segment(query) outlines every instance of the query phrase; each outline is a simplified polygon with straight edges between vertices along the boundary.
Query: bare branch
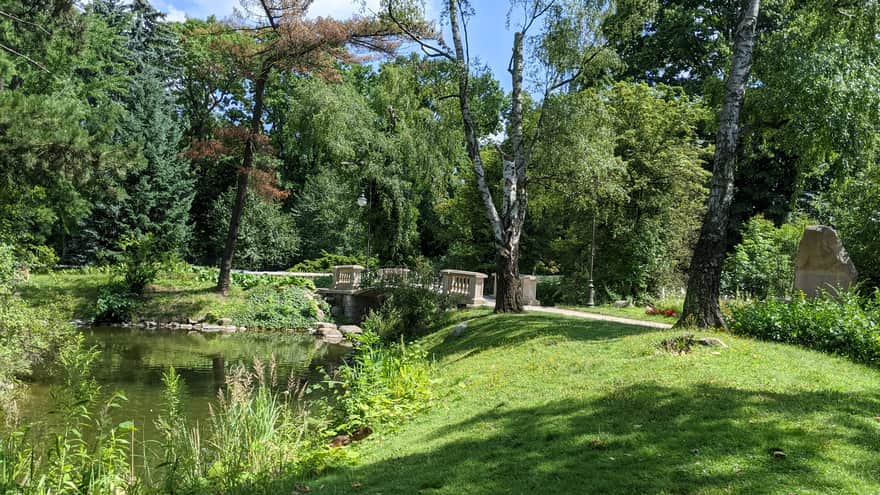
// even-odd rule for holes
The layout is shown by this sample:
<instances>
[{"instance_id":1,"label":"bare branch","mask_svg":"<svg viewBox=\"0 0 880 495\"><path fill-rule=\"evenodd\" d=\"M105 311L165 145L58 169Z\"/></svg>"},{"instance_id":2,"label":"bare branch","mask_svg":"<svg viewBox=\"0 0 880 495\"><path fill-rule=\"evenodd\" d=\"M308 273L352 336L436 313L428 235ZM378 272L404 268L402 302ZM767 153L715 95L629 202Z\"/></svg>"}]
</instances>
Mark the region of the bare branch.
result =
<instances>
[{"instance_id":1,"label":"bare branch","mask_svg":"<svg viewBox=\"0 0 880 495\"><path fill-rule=\"evenodd\" d=\"M523 34L527 33L534 21L541 17L555 4L555 0L552 0L539 10L539 3L537 2L534 3L534 10L527 23L522 30Z\"/></svg>"},{"instance_id":2,"label":"bare branch","mask_svg":"<svg viewBox=\"0 0 880 495\"><path fill-rule=\"evenodd\" d=\"M454 62L455 58L451 53L435 46L424 42L421 38L414 33L403 23L396 18L393 12L393 2L388 2L388 18L412 41L418 44L423 52L427 55L433 57L442 57Z\"/></svg>"},{"instance_id":3,"label":"bare branch","mask_svg":"<svg viewBox=\"0 0 880 495\"><path fill-rule=\"evenodd\" d=\"M31 58L26 55L19 52L3 44L0 44L0 48L1 48L12 54L22 58L49 74L52 72L45 67Z\"/></svg>"}]
</instances>

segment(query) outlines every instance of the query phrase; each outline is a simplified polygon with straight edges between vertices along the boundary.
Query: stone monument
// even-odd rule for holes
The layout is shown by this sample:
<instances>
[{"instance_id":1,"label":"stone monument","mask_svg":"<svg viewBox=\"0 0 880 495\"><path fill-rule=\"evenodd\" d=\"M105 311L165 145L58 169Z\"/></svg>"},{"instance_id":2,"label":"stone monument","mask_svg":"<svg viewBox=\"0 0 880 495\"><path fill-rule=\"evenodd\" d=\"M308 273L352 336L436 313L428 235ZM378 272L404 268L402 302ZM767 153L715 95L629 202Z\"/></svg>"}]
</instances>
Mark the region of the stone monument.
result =
<instances>
[{"instance_id":1,"label":"stone monument","mask_svg":"<svg viewBox=\"0 0 880 495\"><path fill-rule=\"evenodd\" d=\"M853 283L857 276L857 271L834 229L827 226L808 226L805 231L799 246L795 264L795 283L794 287L796 291L803 291L808 298L816 297L824 291L833 295L842 289L848 289Z\"/></svg>"}]
</instances>

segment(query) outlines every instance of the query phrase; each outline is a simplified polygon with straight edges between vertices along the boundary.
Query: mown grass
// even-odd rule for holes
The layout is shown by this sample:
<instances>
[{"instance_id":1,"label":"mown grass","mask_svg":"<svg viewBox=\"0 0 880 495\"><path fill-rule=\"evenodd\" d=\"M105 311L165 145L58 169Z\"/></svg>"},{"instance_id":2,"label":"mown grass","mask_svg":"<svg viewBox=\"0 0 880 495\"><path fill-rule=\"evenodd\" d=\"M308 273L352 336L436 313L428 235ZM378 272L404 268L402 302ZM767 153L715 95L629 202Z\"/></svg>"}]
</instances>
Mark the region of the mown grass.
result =
<instances>
[{"instance_id":1,"label":"mown grass","mask_svg":"<svg viewBox=\"0 0 880 495\"><path fill-rule=\"evenodd\" d=\"M148 288L134 316L134 320L149 320L161 322L184 322L189 318L200 319L209 313L217 318L227 317L240 312L247 305L246 292L237 286L231 287L229 295L225 297L215 292L215 282L200 279L192 273L164 272ZM69 315L73 318L87 320L93 317L99 291L111 281L110 274L94 271L86 273L72 270L36 275L18 288L23 298L30 306L53 306L63 314Z\"/></svg>"},{"instance_id":2,"label":"mown grass","mask_svg":"<svg viewBox=\"0 0 880 495\"><path fill-rule=\"evenodd\" d=\"M832 494L880 494L880 421L880 372L841 358L788 346L717 334L730 348L699 348L689 355L675 356L657 350L659 340L681 333L540 314L501 316L481 312L460 313L459 318L472 318L463 337L443 342L448 328L423 339L437 362L436 402L430 410L390 435L375 435L357 446L361 460L356 466L339 469L309 483L310 493L437 494ZM784 452L785 458L772 455L773 450Z\"/></svg>"}]
</instances>

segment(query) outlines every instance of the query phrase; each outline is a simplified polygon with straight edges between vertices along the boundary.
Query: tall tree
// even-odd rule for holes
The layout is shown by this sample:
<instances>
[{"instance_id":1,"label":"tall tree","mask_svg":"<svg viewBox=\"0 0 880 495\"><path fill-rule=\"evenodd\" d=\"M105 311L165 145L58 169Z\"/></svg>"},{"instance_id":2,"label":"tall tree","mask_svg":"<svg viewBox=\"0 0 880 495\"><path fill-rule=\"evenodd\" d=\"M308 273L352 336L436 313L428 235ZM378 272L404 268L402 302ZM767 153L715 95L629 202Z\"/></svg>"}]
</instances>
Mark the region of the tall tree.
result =
<instances>
[{"instance_id":1,"label":"tall tree","mask_svg":"<svg viewBox=\"0 0 880 495\"><path fill-rule=\"evenodd\" d=\"M722 271L726 246L727 230L734 193L734 182L740 131L740 116L752 62L760 4L760 0L749 0L742 11L733 46L731 62L726 84L723 104L719 117L719 126L716 138L715 157L706 214L690 265L687 291L683 310L679 324L694 324L700 327L726 327L719 303Z\"/></svg>"},{"instance_id":2,"label":"tall tree","mask_svg":"<svg viewBox=\"0 0 880 495\"><path fill-rule=\"evenodd\" d=\"M353 63L361 60L350 51L351 47L378 52L393 53L397 45L394 41L395 31L375 18L359 17L344 21L322 18L310 19L305 16L313 0L242 0L241 30L251 33L253 39L252 48L241 53L241 60L250 72L252 102L248 134L244 144L241 167L238 172L236 191L216 289L225 295L228 291L236 241L247 196L249 175L253 167L258 141L263 131L264 96L271 76L279 70L331 78L336 77L339 62Z\"/></svg>"},{"instance_id":3,"label":"tall tree","mask_svg":"<svg viewBox=\"0 0 880 495\"><path fill-rule=\"evenodd\" d=\"M97 0L89 5L88 12L101 19L124 40L125 54L129 62L127 91L116 98L124 107L124 115L116 129L114 139L121 146L136 149L142 157L143 166L117 184L108 184L108 193L100 196L84 229L85 247L94 254L115 250L121 238L151 234L162 241L161 248L182 254L189 236L188 216L193 194L189 165L179 153L181 133L169 87L181 76L178 61L181 52L177 47L177 34L163 21L164 15L145 2L138 0L129 5L117 0Z\"/></svg>"},{"instance_id":4,"label":"tall tree","mask_svg":"<svg viewBox=\"0 0 880 495\"><path fill-rule=\"evenodd\" d=\"M528 205L528 170L536 143L541 137L544 118L544 105L553 93L581 82L608 52L601 30L601 21L613 8L606 1L520 0L511 2L511 18L518 17L519 23L514 32L509 69L511 80L511 101L507 119L507 141L502 151L502 169L500 206L496 201L487 179L481 151L481 135L472 108L472 71L468 42L467 23L472 11L468 1L450 0L446 3L446 13L450 26L453 43L451 50L441 39L437 45L417 36L410 36L428 56L446 59L456 67L457 96L467 150L483 205L492 229L496 255L496 312L519 312L523 310L519 271L520 246ZM524 87L527 45L530 40L536 41L533 50L540 67L532 67L545 73L541 98L534 110L537 116L535 124L527 126L526 117L533 109L527 106L528 95ZM410 1L388 1L387 16L399 25L405 26L407 19L418 16L418 7ZM532 37L532 28L543 30Z\"/></svg>"}]
</instances>

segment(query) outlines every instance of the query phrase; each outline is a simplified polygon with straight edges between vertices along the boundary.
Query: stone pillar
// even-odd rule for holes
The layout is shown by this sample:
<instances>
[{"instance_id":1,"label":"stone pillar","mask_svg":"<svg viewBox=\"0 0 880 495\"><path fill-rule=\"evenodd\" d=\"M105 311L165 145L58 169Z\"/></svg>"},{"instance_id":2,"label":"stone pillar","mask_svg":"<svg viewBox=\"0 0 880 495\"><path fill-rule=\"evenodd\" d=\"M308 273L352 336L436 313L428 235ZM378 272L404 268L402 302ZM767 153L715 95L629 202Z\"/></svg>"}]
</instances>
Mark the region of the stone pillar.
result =
<instances>
[{"instance_id":1,"label":"stone pillar","mask_svg":"<svg viewBox=\"0 0 880 495\"><path fill-rule=\"evenodd\" d=\"M857 277L857 271L842 244L835 230L827 226L809 226L805 231L799 246L796 260L795 285L795 291L803 291L806 296L810 298L816 297L824 291L834 295L839 290L848 290Z\"/></svg>"},{"instance_id":2,"label":"stone pillar","mask_svg":"<svg viewBox=\"0 0 880 495\"><path fill-rule=\"evenodd\" d=\"M461 295L464 299L466 304L471 305L481 305L485 303L483 295L485 280L488 276L482 273L456 270L441 270L441 286L444 294Z\"/></svg>"},{"instance_id":3,"label":"stone pillar","mask_svg":"<svg viewBox=\"0 0 880 495\"><path fill-rule=\"evenodd\" d=\"M361 277L364 271L364 267L360 265L340 265L333 267L333 280L332 289L337 290L355 290L361 287Z\"/></svg>"},{"instance_id":4,"label":"stone pillar","mask_svg":"<svg viewBox=\"0 0 880 495\"><path fill-rule=\"evenodd\" d=\"M537 299L536 293L537 283L537 277L532 275L521 276L521 287L523 302L526 305L537 306L541 304Z\"/></svg>"}]
</instances>

